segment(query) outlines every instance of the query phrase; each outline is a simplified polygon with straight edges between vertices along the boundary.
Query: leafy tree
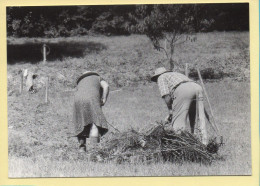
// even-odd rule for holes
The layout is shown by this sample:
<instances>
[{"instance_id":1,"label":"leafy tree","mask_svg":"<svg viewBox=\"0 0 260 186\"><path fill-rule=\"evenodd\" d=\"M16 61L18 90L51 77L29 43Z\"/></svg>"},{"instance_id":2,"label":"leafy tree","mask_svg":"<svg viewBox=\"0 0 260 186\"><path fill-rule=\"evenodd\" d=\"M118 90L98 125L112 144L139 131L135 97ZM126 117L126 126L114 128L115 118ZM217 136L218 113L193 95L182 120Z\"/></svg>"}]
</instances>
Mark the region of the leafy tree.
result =
<instances>
[{"instance_id":1,"label":"leafy tree","mask_svg":"<svg viewBox=\"0 0 260 186\"><path fill-rule=\"evenodd\" d=\"M249 30L249 3L229 3L225 4L221 3L218 4L174 4L146 5L137 5L134 12L130 13L129 18L132 20L130 28L130 32L134 32L146 34L152 42L155 49L164 51L169 62L171 69L174 69L174 64L178 64L174 58L174 51L177 46L187 41L195 42L196 38L193 33L201 32L205 32L217 30L221 31L226 30L226 31L233 30ZM165 47L169 45L169 48Z\"/></svg>"},{"instance_id":2,"label":"leafy tree","mask_svg":"<svg viewBox=\"0 0 260 186\"><path fill-rule=\"evenodd\" d=\"M138 6L135 12L135 15L131 15L138 24L133 28L142 33L146 34L152 42L155 49L164 51L169 62L171 70L177 62L174 59L174 52L176 47L181 44L188 40L193 42L197 39L190 34L195 32L194 24L196 23L198 28L203 20L194 19L196 14L194 12L198 11L194 5L174 5L146 5ZM169 49L168 51L163 42L164 42L168 43Z\"/></svg>"},{"instance_id":3,"label":"leafy tree","mask_svg":"<svg viewBox=\"0 0 260 186\"><path fill-rule=\"evenodd\" d=\"M249 3L221 3L219 4L199 4L173 5L169 4L163 5L116 5L104 6L100 5L90 6L43 6L13 7L7 7L7 32L8 36L23 37L52 37L85 35L91 32L95 32L108 35L110 34L117 35L136 33L145 33L153 42L157 49L163 50L159 44L160 41L167 36L169 45L174 47L170 47L171 51L167 51L168 58L173 60L174 48L185 38L179 36L195 32L221 31L238 30L249 30Z\"/></svg>"},{"instance_id":4,"label":"leafy tree","mask_svg":"<svg viewBox=\"0 0 260 186\"><path fill-rule=\"evenodd\" d=\"M130 23L129 22L129 13L134 11L136 6L132 5L126 5L122 6L118 5L114 5L112 6L102 6L104 10L105 7L106 9L101 12L100 13L96 18L92 25L91 31L92 31L103 34L110 35L129 35L130 33L128 27Z\"/></svg>"}]
</instances>

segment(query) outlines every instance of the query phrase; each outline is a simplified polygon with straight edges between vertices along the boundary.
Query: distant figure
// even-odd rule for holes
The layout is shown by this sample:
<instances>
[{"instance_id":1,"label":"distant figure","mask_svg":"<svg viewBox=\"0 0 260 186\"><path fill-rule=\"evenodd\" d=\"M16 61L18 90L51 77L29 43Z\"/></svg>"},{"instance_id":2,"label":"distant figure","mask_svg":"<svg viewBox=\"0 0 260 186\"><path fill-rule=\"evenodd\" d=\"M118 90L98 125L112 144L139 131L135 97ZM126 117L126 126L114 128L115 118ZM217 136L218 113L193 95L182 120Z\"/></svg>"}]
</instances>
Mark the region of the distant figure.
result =
<instances>
[{"instance_id":1,"label":"distant figure","mask_svg":"<svg viewBox=\"0 0 260 186\"><path fill-rule=\"evenodd\" d=\"M38 75L32 72L27 69L25 69L23 73L23 75L26 81L26 91L33 93L37 92L36 91L34 84L35 79Z\"/></svg>"},{"instance_id":2,"label":"distant figure","mask_svg":"<svg viewBox=\"0 0 260 186\"><path fill-rule=\"evenodd\" d=\"M74 96L74 110L73 117L75 128L75 132L77 137L80 144L80 152L86 151L86 138L89 138L89 142L93 145L99 142L99 137L104 135L108 131L107 122L101 108L106 102L109 92L109 88L108 83L101 78L98 73L89 71L87 71L77 79L77 91Z\"/></svg>"},{"instance_id":3,"label":"distant figure","mask_svg":"<svg viewBox=\"0 0 260 186\"><path fill-rule=\"evenodd\" d=\"M194 133L195 122L196 112L196 93L202 93L202 87L198 84L194 82L186 76L180 73L168 71L163 67L159 67L155 72L151 79L153 82L157 82L159 89L160 93L166 104L168 109L168 115L165 120L167 123L171 123L173 125L173 129L177 132L177 131L188 130L192 133ZM203 143L206 143L206 136L204 136ZM205 131L202 131L202 134L206 134Z\"/></svg>"}]
</instances>

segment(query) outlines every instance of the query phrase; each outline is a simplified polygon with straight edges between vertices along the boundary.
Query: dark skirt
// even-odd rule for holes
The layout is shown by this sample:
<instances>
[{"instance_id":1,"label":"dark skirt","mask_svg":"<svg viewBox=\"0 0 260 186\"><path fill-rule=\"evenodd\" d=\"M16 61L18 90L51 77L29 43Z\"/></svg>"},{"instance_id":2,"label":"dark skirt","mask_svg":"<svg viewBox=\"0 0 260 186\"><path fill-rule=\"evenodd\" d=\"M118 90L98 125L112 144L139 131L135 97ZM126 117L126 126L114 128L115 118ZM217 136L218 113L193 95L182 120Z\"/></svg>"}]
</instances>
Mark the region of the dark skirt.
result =
<instances>
[{"instance_id":1,"label":"dark skirt","mask_svg":"<svg viewBox=\"0 0 260 186\"><path fill-rule=\"evenodd\" d=\"M99 134L102 136L103 135L108 131L107 122L102 110L101 103L101 97L100 93L101 91L100 82L101 78L100 77L95 75L91 75L91 76L86 77L79 82L77 87L78 89L74 96L73 120L73 122L75 126L75 135L79 137L89 137L89 133L92 125L93 123L97 126L99 130Z\"/></svg>"}]
</instances>

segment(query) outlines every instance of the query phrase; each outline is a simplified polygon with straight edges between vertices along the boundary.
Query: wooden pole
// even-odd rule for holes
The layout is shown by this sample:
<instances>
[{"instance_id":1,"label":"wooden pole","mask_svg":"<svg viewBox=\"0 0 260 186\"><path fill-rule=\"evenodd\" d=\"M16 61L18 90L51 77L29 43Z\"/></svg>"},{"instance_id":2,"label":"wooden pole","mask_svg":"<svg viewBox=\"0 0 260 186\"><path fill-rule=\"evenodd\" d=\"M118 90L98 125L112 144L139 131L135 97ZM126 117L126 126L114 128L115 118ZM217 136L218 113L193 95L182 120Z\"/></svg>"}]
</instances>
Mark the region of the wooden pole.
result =
<instances>
[{"instance_id":1,"label":"wooden pole","mask_svg":"<svg viewBox=\"0 0 260 186\"><path fill-rule=\"evenodd\" d=\"M199 128L199 122L198 111L199 113L198 104L198 93L196 93L196 109L195 120L195 124L194 128L197 130L195 130L197 135L198 131L197 129Z\"/></svg>"},{"instance_id":2,"label":"wooden pole","mask_svg":"<svg viewBox=\"0 0 260 186\"><path fill-rule=\"evenodd\" d=\"M46 85L45 98L45 103L48 103L48 95L49 81L49 76L48 76L46 81Z\"/></svg>"},{"instance_id":3,"label":"wooden pole","mask_svg":"<svg viewBox=\"0 0 260 186\"><path fill-rule=\"evenodd\" d=\"M202 143L206 145L207 143L207 133L205 121L204 105L203 102L203 96L202 92L199 92L198 95L197 99L198 109L199 126L199 128L200 130Z\"/></svg>"},{"instance_id":4,"label":"wooden pole","mask_svg":"<svg viewBox=\"0 0 260 186\"><path fill-rule=\"evenodd\" d=\"M43 63L46 63L46 44L43 44Z\"/></svg>"},{"instance_id":5,"label":"wooden pole","mask_svg":"<svg viewBox=\"0 0 260 186\"><path fill-rule=\"evenodd\" d=\"M20 80L20 93L22 93L23 89L23 71L21 71Z\"/></svg>"},{"instance_id":6,"label":"wooden pole","mask_svg":"<svg viewBox=\"0 0 260 186\"><path fill-rule=\"evenodd\" d=\"M210 110L213 120L213 129L217 131L215 132L219 132L219 130L216 124L213 112L211 105L209 101L208 95L205 88L201 75L199 69L197 68L198 75L201 82L202 88L205 94L207 101L209 105Z\"/></svg>"},{"instance_id":7,"label":"wooden pole","mask_svg":"<svg viewBox=\"0 0 260 186\"><path fill-rule=\"evenodd\" d=\"M189 75L188 68L188 63L186 63L185 66L185 74L188 78Z\"/></svg>"}]
</instances>

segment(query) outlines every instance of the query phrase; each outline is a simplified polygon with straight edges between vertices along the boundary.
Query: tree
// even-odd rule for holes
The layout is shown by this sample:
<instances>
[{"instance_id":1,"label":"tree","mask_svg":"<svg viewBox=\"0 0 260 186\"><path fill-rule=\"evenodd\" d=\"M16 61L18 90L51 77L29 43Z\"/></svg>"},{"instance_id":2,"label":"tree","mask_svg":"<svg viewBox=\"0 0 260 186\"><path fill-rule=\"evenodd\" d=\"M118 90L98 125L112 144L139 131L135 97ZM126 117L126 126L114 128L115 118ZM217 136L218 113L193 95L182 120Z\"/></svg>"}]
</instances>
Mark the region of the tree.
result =
<instances>
[{"instance_id":1,"label":"tree","mask_svg":"<svg viewBox=\"0 0 260 186\"><path fill-rule=\"evenodd\" d=\"M176 46L177 46L189 40L193 42L197 39L190 34L194 33L196 31L195 28L199 28L200 24L202 24L202 19L196 19L195 16L198 11L199 6L198 8L193 5L175 5L170 4L166 5L147 5L137 6L135 13L136 14L131 16L138 23L135 28L140 32L146 34L152 42L155 49L164 51L169 62L171 70L177 62L174 59L174 53ZM168 43L169 49L168 51L163 42L163 41Z\"/></svg>"},{"instance_id":2,"label":"tree","mask_svg":"<svg viewBox=\"0 0 260 186\"><path fill-rule=\"evenodd\" d=\"M94 32L107 35L124 35L134 33L142 33L147 35L153 42L157 49L163 50L158 43L167 36L169 45L175 47L170 47L173 52L167 51L168 58L173 60L174 49L184 37L178 37L195 32L221 31L240 30L249 30L249 3L220 3L218 4L189 4L183 5L179 4L151 5L114 5L104 6L100 5L78 6L41 6L7 7L7 32L8 36L21 37L61 37L86 35L89 33Z\"/></svg>"},{"instance_id":3,"label":"tree","mask_svg":"<svg viewBox=\"0 0 260 186\"><path fill-rule=\"evenodd\" d=\"M101 12L100 13L96 18L92 25L91 31L107 35L128 35L130 34L128 28L129 23L128 16L129 13L135 10L135 6L133 5L123 5L125 6L117 5L113 5L109 6L99 6L107 9Z\"/></svg>"}]
</instances>

